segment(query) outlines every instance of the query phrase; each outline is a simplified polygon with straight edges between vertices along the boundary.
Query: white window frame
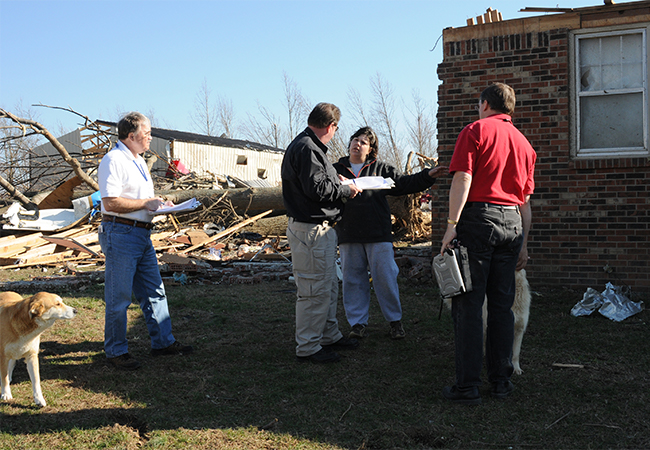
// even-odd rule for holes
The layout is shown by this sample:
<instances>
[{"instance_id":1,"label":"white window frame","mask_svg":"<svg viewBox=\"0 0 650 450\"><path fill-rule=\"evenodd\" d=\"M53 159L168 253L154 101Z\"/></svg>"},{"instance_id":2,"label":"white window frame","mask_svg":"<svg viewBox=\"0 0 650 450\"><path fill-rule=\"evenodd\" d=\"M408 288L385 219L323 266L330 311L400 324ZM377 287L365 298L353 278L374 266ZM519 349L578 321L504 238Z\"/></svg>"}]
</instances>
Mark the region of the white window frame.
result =
<instances>
[{"instance_id":1,"label":"white window frame","mask_svg":"<svg viewBox=\"0 0 650 450\"><path fill-rule=\"evenodd\" d=\"M649 116L648 93L648 27L637 27L631 28L621 28L596 31L592 30L582 30L574 32L572 65L573 73L573 102L574 119L572 129L573 157L583 159L598 159L632 157L646 157L650 155L648 140L648 120ZM643 77L642 87L637 88L613 89L588 91L581 91L580 40L602 37L622 36L628 34L642 34L643 67L642 71ZM642 92L643 124L643 147L586 148L581 148L581 100L586 97L617 95Z\"/></svg>"}]
</instances>

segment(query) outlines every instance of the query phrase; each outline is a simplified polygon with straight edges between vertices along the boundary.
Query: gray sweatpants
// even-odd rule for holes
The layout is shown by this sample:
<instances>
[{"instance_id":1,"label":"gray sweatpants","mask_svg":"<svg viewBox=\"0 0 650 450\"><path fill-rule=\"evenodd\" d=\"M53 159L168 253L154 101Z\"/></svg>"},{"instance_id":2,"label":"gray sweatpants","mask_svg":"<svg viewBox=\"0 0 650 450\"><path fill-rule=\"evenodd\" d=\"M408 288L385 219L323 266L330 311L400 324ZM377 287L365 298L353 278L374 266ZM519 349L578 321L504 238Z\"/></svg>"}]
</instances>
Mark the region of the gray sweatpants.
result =
<instances>
[{"instance_id":1,"label":"gray sweatpants","mask_svg":"<svg viewBox=\"0 0 650 450\"><path fill-rule=\"evenodd\" d=\"M339 246L343 276L343 301L348 321L352 327L357 324L367 325L369 318L370 292L370 284L368 273L369 267L372 278L372 283L382 312L386 321L391 322L401 320L402 312L397 281L399 270L395 262L392 242L379 242L377 243L346 243Z\"/></svg>"}]
</instances>

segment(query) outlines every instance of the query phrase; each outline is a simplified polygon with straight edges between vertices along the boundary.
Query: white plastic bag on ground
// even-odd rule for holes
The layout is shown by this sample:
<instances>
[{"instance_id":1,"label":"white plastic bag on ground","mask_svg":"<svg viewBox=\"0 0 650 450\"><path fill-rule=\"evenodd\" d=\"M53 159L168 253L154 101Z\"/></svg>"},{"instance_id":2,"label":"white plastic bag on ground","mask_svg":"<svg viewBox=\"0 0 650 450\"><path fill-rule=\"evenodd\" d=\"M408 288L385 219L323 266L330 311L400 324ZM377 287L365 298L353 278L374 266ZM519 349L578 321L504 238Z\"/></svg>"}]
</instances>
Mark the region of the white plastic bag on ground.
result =
<instances>
[{"instance_id":1,"label":"white plastic bag on ground","mask_svg":"<svg viewBox=\"0 0 650 450\"><path fill-rule=\"evenodd\" d=\"M634 302L621 293L621 288L613 285L607 282L605 291L600 293L589 287L583 296L583 299L572 308L571 313L574 317L589 315L597 309L600 314L614 321L619 322L643 310L644 308L643 302Z\"/></svg>"}]
</instances>

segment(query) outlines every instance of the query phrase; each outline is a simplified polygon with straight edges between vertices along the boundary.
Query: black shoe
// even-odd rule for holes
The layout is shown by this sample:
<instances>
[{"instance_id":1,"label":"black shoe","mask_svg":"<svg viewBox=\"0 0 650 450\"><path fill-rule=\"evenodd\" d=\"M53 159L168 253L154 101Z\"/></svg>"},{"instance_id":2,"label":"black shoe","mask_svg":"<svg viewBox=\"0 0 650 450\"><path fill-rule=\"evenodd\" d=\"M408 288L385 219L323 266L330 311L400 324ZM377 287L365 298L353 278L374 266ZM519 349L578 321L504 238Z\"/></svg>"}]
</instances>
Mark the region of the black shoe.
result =
<instances>
[{"instance_id":1,"label":"black shoe","mask_svg":"<svg viewBox=\"0 0 650 450\"><path fill-rule=\"evenodd\" d=\"M341 350L350 350L355 349L359 347L359 343L358 339L354 338L349 338L343 337L334 343L326 345L322 345L323 349L330 351Z\"/></svg>"},{"instance_id":2,"label":"black shoe","mask_svg":"<svg viewBox=\"0 0 650 450\"><path fill-rule=\"evenodd\" d=\"M157 356L176 355L185 355L193 353L193 347L189 345L184 346L177 341L176 340L173 344L165 348L159 349L151 349L151 355L155 357Z\"/></svg>"},{"instance_id":3,"label":"black shoe","mask_svg":"<svg viewBox=\"0 0 650 450\"><path fill-rule=\"evenodd\" d=\"M481 399L478 388L475 386L465 389L460 389L456 385L452 386L448 386L444 387L442 393L445 398L455 403L471 405L476 405L481 403Z\"/></svg>"},{"instance_id":4,"label":"black shoe","mask_svg":"<svg viewBox=\"0 0 650 450\"><path fill-rule=\"evenodd\" d=\"M390 331L391 339L396 340L405 338L405 332L403 327L401 323L401 321L393 321L395 322L390 322Z\"/></svg>"},{"instance_id":5,"label":"black shoe","mask_svg":"<svg viewBox=\"0 0 650 450\"><path fill-rule=\"evenodd\" d=\"M366 330L366 326L362 324L355 324L352 328L350 332L348 337L351 338L356 338L358 339L361 338L369 336Z\"/></svg>"},{"instance_id":6,"label":"black shoe","mask_svg":"<svg viewBox=\"0 0 650 450\"><path fill-rule=\"evenodd\" d=\"M307 356L297 356L297 362L310 362L318 364L323 364L339 362L341 358L339 354L333 351L329 351L322 347L319 351L314 354Z\"/></svg>"},{"instance_id":7,"label":"black shoe","mask_svg":"<svg viewBox=\"0 0 650 450\"><path fill-rule=\"evenodd\" d=\"M514 386L511 381L507 380L508 381L499 381L492 384L492 388L491 393L492 397L500 399L504 399L512 394L513 390L514 390Z\"/></svg>"},{"instance_id":8,"label":"black shoe","mask_svg":"<svg viewBox=\"0 0 650 450\"><path fill-rule=\"evenodd\" d=\"M128 353L126 353L119 356L111 358L107 358L108 362L114 367L123 370L129 370L129 371L138 369L142 365Z\"/></svg>"}]
</instances>

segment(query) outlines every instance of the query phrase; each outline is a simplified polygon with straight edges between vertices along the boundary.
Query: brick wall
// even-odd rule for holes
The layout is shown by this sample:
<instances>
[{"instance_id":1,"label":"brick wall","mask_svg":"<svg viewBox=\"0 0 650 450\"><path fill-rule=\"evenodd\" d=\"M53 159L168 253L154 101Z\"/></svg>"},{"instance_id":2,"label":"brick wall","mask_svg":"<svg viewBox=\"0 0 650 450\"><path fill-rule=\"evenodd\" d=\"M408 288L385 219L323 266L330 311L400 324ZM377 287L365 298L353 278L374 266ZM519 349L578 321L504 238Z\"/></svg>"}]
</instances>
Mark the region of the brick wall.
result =
<instances>
[{"instance_id":1,"label":"brick wall","mask_svg":"<svg viewBox=\"0 0 650 450\"><path fill-rule=\"evenodd\" d=\"M517 95L517 106L512 120L529 140L538 154L536 169L536 190L532 198L533 220L529 241L530 262L527 268L530 284L563 286L584 291L588 286L602 291L606 282L630 284L634 292L650 292L648 268L650 238L648 204L650 165L646 158L575 160L570 157L569 29L555 29L547 31L488 37L445 43L443 61L438 68L438 76L442 82L438 90L438 149L441 165L450 161L457 135L465 125L478 118L474 108L481 90L494 81L505 82L514 88ZM438 247L446 226L448 207L448 186L441 182L438 198L433 203L433 237L434 249ZM607 264L615 270L613 274L606 273L603 269Z\"/></svg>"}]
</instances>

